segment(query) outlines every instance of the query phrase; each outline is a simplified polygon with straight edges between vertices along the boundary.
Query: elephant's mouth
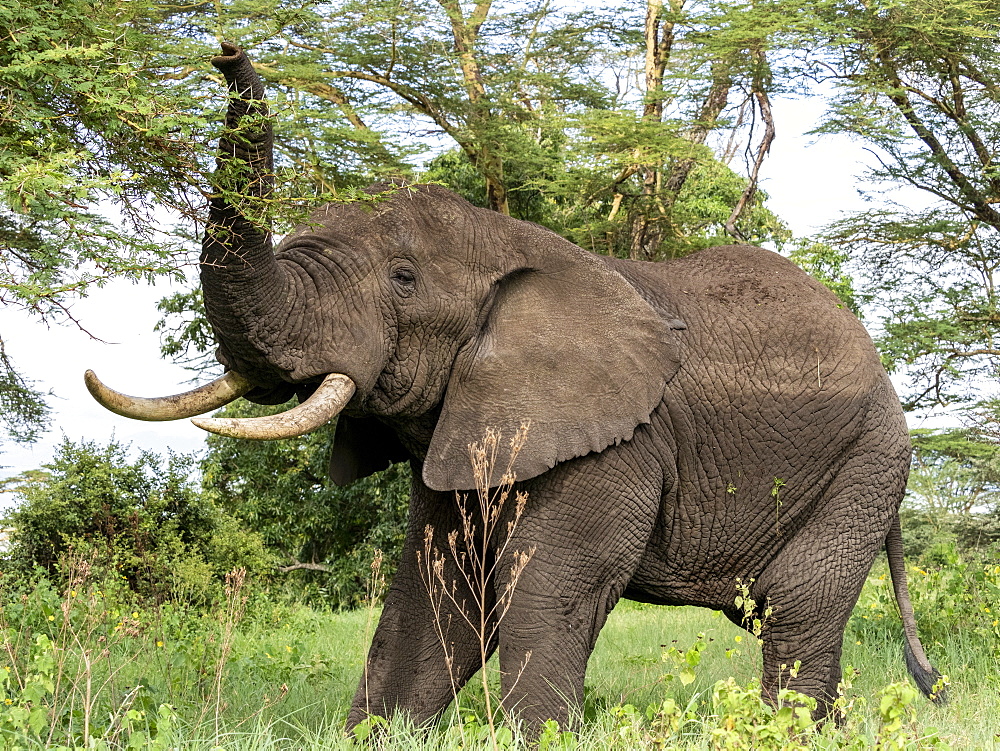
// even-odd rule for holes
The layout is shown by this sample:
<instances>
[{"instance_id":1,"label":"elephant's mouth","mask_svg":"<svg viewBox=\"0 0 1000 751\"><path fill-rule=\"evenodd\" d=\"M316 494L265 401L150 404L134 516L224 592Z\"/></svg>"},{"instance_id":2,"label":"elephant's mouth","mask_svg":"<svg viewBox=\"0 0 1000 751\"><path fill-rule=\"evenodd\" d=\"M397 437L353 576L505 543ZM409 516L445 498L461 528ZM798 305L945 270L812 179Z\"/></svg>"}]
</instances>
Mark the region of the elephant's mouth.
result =
<instances>
[{"instance_id":1,"label":"elephant's mouth","mask_svg":"<svg viewBox=\"0 0 1000 751\"><path fill-rule=\"evenodd\" d=\"M274 440L293 437L309 433L331 420L342 411L355 393L356 385L350 377L336 372L326 376L309 398L296 407L276 415L252 418L199 418L191 420L195 425L207 431L230 437L260 440ZM151 398L132 397L110 389L101 382L93 371L88 370L85 375L86 386L94 398L104 407L117 414L134 419L153 421L175 420L203 414L219 408L250 392L255 386L237 373L232 371L210 383L185 393L165 397Z\"/></svg>"}]
</instances>

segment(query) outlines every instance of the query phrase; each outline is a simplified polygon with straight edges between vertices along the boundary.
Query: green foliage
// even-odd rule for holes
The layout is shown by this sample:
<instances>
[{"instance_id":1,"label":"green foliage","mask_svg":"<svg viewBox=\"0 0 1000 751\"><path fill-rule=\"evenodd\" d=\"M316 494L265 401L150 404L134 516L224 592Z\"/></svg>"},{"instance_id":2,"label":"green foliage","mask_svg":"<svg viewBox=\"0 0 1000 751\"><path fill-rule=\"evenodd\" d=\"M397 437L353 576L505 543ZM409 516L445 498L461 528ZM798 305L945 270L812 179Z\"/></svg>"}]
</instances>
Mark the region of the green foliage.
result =
<instances>
[{"instance_id":1,"label":"green foliage","mask_svg":"<svg viewBox=\"0 0 1000 751\"><path fill-rule=\"evenodd\" d=\"M905 548L910 556L919 556L929 563L939 563L959 553L981 555L1000 540L1000 516L998 506L1000 499L1000 445L985 440L981 431L970 429L917 429L911 431L914 453L907 491L901 512Z\"/></svg>"},{"instance_id":2,"label":"green foliage","mask_svg":"<svg viewBox=\"0 0 1000 751\"><path fill-rule=\"evenodd\" d=\"M681 257L701 248L733 241L724 228L746 184L746 180L717 158L707 147L698 147L674 132L680 124L636 125L635 115L628 112L592 112L578 118L578 140L569 146L564 168L551 176L537 178L549 205L544 223L573 242L595 252L622 257L634 256L631 242L639 224L644 222L661 236L659 243L644 256L648 261ZM669 211L665 206L666 196L642 196L639 176L631 175L623 183L614 183L612 178L627 171L637 148L642 150L647 161L658 164L663 171L691 159L690 171L675 195L669 196ZM792 236L782 220L765 207L766 194L758 192L736 225L749 243L771 242L779 247Z\"/></svg>"},{"instance_id":3,"label":"green foliage","mask_svg":"<svg viewBox=\"0 0 1000 751\"><path fill-rule=\"evenodd\" d=\"M457 148L439 154L428 162L420 175L420 181L441 184L456 192L475 206L487 208L489 202L486 182L466 155ZM535 171L518 174L520 165L516 162L507 166L505 172L508 194L509 213L513 217L542 224L554 229L550 221L551 202L539 187L540 175ZM549 168L556 166L553 158Z\"/></svg>"},{"instance_id":4,"label":"green foliage","mask_svg":"<svg viewBox=\"0 0 1000 751\"><path fill-rule=\"evenodd\" d=\"M860 294L851 275L847 271L848 255L844 252L824 243L799 240L789 254L789 258L801 268L821 282L839 297L843 307L847 308L859 317L863 316L862 307L869 301L869 296Z\"/></svg>"},{"instance_id":5,"label":"green foliage","mask_svg":"<svg viewBox=\"0 0 1000 751\"><path fill-rule=\"evenodd\" d=\"M911 431L914 454L908 490L907 503L909 507L924 511L930 516L944 517L948 514L968 515L974 511L985 512L995 510L1000 499L1000 444L984 441L977 432L967 429L918 429Z\"/></svg>"},{"instance_id":6,"label":"green foliage","mask_svg":"<svg viewBox=\"0 0 1000 751\"><path fill-rule=\"evenodd\" d=\"M996 29L1000 28L1000 8L987 0L909 0L866 3L853 0L833 0L803 10L816 34L827 35L826 51L814 56L837 91L822 131L853 134L871 145L879 160L871 172L872 190L883 205L841 220L828 229L827 239L859 261L868 286L878 299L883 328L879 343L889 367L908 375L907 405L916 407L991 396L990 382L1000 370L996 273L1000 262L1000 187L991 145L1000 140L1000 70L995 52ZM899 188L923 192L917 199L908 193L894 202L892 192Z\"/></svg>"},{"instance_id":7,"label":"green foliage","mask_svg":"<svg viewBox=\"0 0 1000 751\"><path fill-rule=\"evenodd\" d=\"M17 442L29 443L35 440L41 432L45 430L49 422L49 408L45 401L45 395L38 391L16 368L7 355L3 342L0 339L0 420L9 438Z\"/></svg>"},{"instance_id":8,"label":"green foliage","mask_svg":"<svg viewBox=\"0 0 1000 751\"><path fill-rule=\"evenodd\" d=\"M188 93L156 85L154 50L144 45L144 31L153 21L151 4L142 2L7 2L0 10L0 24L7 32L0 48L0 250L0 303L31 311L43 317L69 320L67 301L112 278L149 279L158 274L176 273L176 244L156 234L149 216L155 203L180 206L192 169L192 100ZM0 347L0 420L11 439L33 441L46 424L45 398L14 368L10 354Z\"/></svg>"},{"instance_id":9,"label":"green foliage","mask_svg":"<svg viewBox=\"0 0 1000 751\"><path fill-rule=\"evenodd\" d=\"M102 588L78 574L73 588L60 592L44 580L25 592L0 591L0 630L5 648L0 674L0 745L11 748L151 748L204 747L350 749L377 740L386 748L494 749L475 700L463 699L461 717L447 711L437 727L414 728L405 718L373 719L352 738L343 734L342 719L353 695L376 611L332 612L270 601L231 579L223 602L209 613L172 602L140 606L128 588ZM599 641L588 677L588 715L570 732L551 721L542 728L536 744L551 751L579 749L692 748L748 748L782 749L955 748L989 747L996 724L995 678L983 675L952 693L952 705L937 708L925 702L903 678L898 647L899 635L847 650L862 674L849 667L836 708L841 721L816 725L807 714L812 701L785 690L777 711L764 700L757 679L733 674L758 670L724 654L721 646L740 630L726 620L695 608L668 608L622 603L611 615ZM950 629L946 642L964 644L959 660L977 661L984 640ZM535 743L517 728L499 728L496 748L525 748ZM630 656L635 650L650 651L653 678ZM697 674L688 686L677 678L686 667Z\"/></svg>"},{"instance_id":10,"label":"green foliage","mask_svg":"<svg viewBox=\"0 0 1000 751\"><path fill-rule=\"evenodd\" d=\"M952 550L950 555L932 554L927 562L907 565L909 591L916 615L919 634L924 644L934 651L935 645L945 644L957 637L975 641L990 659L1000 659L1000 569L994 557L986 560L959 556ZM888 574L883 569L867 580L860 599L848 625L848 637L869 645L902 639L901 625Z\"/></svg>"},{"instance_id":11,"label":"green foliage","mask_svg":"<svg viewBox=\"0 0 1000 751\"><path fill-rule=\"evenodd\" d=\"M113 441L104 447L86 441L77 445L65 439L43 475L34 475L16 489L21 502L4 520L12 529L11 546L3 565L8 573L32 580L36 569L64 583L71 573L60 569L60 563L70 551L82 557L106 579L124 581L130 589L143 596L176 597L202 603L219 595L225 574L240 566L264 576L272 562L259 535L246 529L201 493L190 477L195 463L191 457L173 455L165 462L151 452L143 452L133 461L128 458L127 448Z\"/></svg>"},{"instance_id":12,"label":"green foliage","mask_svg":"<svg viewBox=\"0 0 1000 751\"><path fill-rule=\"evenodd\" d=\"M157 310L163 315L154 328L161 336L161 354L194 370L204 371L217 366L216 361L210 356L216 345L215 336L207 317L201 287L196 287L184 292L179 292L162 299L157 303Z\"/></svg>"},{"instance_id":13,"label":"green foliage","mask_svg":"<svg viewBox=\"0 0 1000 751\"><path fill-rule=\"evenodd\" d=\"M260 535L269 551L290 570L287 574L289 587L302 597L335 606L358 605L365 599L376 550L385 552L387 577L395 570L404 537L410 478L408 465L397 465L344 488L335 487L326 475L336 427L328 426L305 436L279 441L247 441L210 436L207 454L201 465L206 496L240 524ZM219 414L232 417L248 417L274 413L292 406L263 407L238 400ZM301 568L302 563L315 569Z\"/></svg>"}]
</instances>

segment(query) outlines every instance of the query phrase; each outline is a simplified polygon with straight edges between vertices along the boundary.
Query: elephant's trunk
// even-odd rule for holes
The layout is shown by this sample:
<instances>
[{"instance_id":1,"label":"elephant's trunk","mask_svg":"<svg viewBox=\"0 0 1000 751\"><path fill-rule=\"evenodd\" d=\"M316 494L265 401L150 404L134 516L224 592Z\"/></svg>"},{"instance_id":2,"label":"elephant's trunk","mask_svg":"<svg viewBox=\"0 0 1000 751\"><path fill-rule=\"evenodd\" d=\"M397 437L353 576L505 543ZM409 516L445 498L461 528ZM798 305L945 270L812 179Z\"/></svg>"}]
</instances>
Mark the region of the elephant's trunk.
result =
<instances>
[{"instance_id":1,"label":"elephant's trunk","mask_svg":"<svg viewBox=\"0 0 1000 751\"><path fill-rule=\"evenodd\" d=\"M262 82L245 53L234 45L222 43L224 55L213 58L211 63L225 75L231 96L226 117L226 131L221 138L209 215L200 261L202 283L207 315L220 342L219 359L229 367L247 376L269 371L265 366L268 355L274 356L274 336L280 327L275 325L286 305L285 280L273 254L271 233L266 216L266 203L273 187L273 136Z\"/></svg>"},{"instance_id":2,"label":"elephant's trunk","mask_svg":"<svg viewBox=\"0 0 1000 751\"><path fill-rule=\"evenodd\" d=\"M265 206L273 187L273 139L262 83L243 50L223 42L223 54L211 61L225 76L231 95L226 118L226 130L221 139L214 188L200 262L206 311L220 345L218 356L230 371L212 383L184 394L154 399L130 397L105 387L91 370L85 374L86 385L98 402L117 414L141 420L170 420L208 412L279 379L278 370L291 371L295 364L284 358L279 342L288 307L288 282L274 255ZM357 387L347 375L328 373L310 398L298 407L273 417L250 419L210 419L194 421L202 428L224 435L258 439L276 439L295 436L311 431L335 417L351 399Z\"/></svg>"}]
</instances>

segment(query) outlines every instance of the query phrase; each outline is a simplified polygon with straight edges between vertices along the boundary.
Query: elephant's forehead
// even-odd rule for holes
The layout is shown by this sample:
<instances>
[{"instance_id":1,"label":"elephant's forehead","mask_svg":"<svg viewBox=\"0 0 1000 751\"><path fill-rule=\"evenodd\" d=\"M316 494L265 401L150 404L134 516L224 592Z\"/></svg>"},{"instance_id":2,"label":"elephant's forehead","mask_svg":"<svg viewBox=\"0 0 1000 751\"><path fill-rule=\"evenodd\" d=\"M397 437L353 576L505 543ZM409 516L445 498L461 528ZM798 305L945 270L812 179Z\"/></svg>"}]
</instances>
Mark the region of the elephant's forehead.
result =
<instances>
[{"instance_id":1,"label":"elephant's forehead","mask_svg":"<svg viewBox=\"0 0 1000 751\"><path fill-rule=\"evenodd\" d=\"M363 254L373 260L384 259L400 255L419 255L431 258L438 256L455 259L468 257L473 248L483 245L488 238L479 235L463 212L447 204L423 205L426 201L405 202L400 196L384 204L371 207L359 204L327 205L313 213L307 221L297 227L280 242L279 251L289 251L296 248L314 248L335 249Z\"/></svg>"}]
</instances>

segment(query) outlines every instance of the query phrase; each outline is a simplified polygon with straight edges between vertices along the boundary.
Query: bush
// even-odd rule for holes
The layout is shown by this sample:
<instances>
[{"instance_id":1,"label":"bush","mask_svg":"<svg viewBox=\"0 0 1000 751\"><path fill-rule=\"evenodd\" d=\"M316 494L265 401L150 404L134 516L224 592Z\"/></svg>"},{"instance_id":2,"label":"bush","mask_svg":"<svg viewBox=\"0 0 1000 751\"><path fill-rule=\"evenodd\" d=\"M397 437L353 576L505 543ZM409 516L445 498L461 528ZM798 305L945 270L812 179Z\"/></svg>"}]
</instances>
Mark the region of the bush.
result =
<instances>
[{"instance_id":1,"label":"bush","mask_svg":"<svg viewBox=\"0 0 1000 751\"><path fill-rule=\"evenodd\" d=\"M289 593L301 601L331 607L354 607L365 599L376 549L384 554L383 574L389 578L397 565L404 538L410 486L410 465L401 463L344 487L336 487L327 475L336 427L331 425L300 437L275 441L248 441L217 436L208 437L208 452L202 463L205 493L235 519L261 535L267 547L286 570L284 577ZM293 405L261 406L238 400L219 413L228 417L251 417L279 412Z\"/></svg>"},{"instance_id":2,"label":"bush","mask_svg":"<svg viewBox=\"0 0 1000 751\"><path fill-rule=\"evenodd\" d=\"M217 596L226 573L241 566L255 576L264 575L274 564L259 535L247 530L203 495L191 478L195 460L188 456L172 455L164 462L152 452L142 452L134 462L129 460L126 447L113 441L104 447L88 441L77 444L65 439L52 462L16 490L22 501L3 521L13 529L4 568L26 581L36 580L40 571L57 583L65 584L69 574L58 565L70 550L94 569L92 576L122 581L133 591L145 597L180 597L193 601L205 601Z\"/></svg>"},{"instance_id":3,"label":"bush","mask_svg":"<svg viewBox=\"0 0 1000 751\"><path fill-rule=\"evenodd\" d=\"M996 659L1000 659L1000 568L996 562L961 557L953 550L942 547L937 550L942 562L935 566L924 562L907 565L908 585L916 616L919 633L924 644L933 650L935 644L945 643L954 638L956 630L965 637L981 645ZM901 626L896 603L886 568L883 564L866 582L857 606L850 619L848 630L855 640L882 643L888 639L901 641Z\"/></svg>"}]
</instances>

